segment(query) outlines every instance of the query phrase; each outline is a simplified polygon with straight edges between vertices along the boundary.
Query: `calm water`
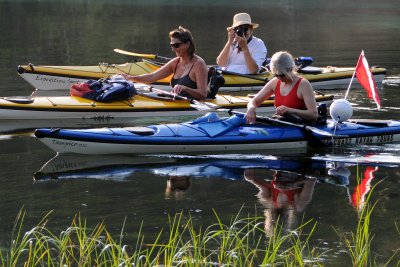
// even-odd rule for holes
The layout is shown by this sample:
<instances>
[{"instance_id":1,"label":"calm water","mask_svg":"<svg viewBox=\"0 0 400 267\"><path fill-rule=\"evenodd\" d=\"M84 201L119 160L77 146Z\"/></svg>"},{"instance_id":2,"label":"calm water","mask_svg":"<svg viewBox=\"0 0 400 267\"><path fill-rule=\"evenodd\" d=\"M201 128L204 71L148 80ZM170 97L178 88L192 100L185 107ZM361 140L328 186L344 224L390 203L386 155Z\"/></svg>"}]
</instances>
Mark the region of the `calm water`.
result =
<instances>
[{"instance_id":1,"label":"calm water","mask_svg":"<svg viewBox=\"0 0 400 267\"><path fill-rule=\"evenodd\" d=\"M5 130L0 136L0 159L2 170L0 174L0 246L8 245L14 217L22 207L28 212L27 228L32 227L48 212L52 210L50 225L53 229L66 229L78 211L93 225L105 219L110 230L118 233L126 216L128 225L127 232L135 232L143 220L149 234L158 231L167 221L168 215L183 210L186 214L190 213L198 224L207 224L214 221L213 208L227 222L242 209L242 213L272 214L271 202L259 188L265 188L277 171L283 170L306 175L308 180L296 178L297 182L306 182L311 189L306 201L300 202L292 224L287 221L287 229L292 228L303 220L313 219L319 224L312 242L322 250L333 249L327 256L328 266L348 264L348 257L339 250L339 239L333 228L345 231L353 230L357 222L357 206L352 201L352 196L359 188L360 179L376 186L371 195L373 201L379 200L373 218L373 251L379 262L385 262L400 245L399 233L396 228L400 221L399 203L400 145L373 146L337 151L309 151L301 155L286 156L281 162L276 158L277 153L262 153L242 155L209 155L201 157L154 156L138 157L57 157L31 135L32 131L24 131L14 135ZM0 85L0 96L29 95L33 89L16 74L17 64L90 65L100 62L121 63L132 59L112 52L115 47L142 53L155 53L166 56L172 56L168 43L167 31L179 25L189 28L195 36L198 52L210 64L214 64L215 58L225 42L225 27L230 25L233 13L247 11L260 26L254 34L265 40L270 55L277 50L290 50L294 55L313 56L315 65L349 66L355 63L362 48L370 64L388 68L388 77L380 93L383 109L378 112L362 90L351 91L348 99L357 105L354 109L354 117L389 119L400 119L398 90L400 85L400 8L397 1L318 1L294 0L278 1L247 1L246 6L239 1L167 1L119 1L0 1L0 70L4 81ZM50 122L43 122L18 123L21 128L47 127ZM183 189L170 192L169 181L179 183ZM124 124L152 124L151 120L123 121ZM81 122L71 121L68 126L87 126ZM11 130L14 126L1 122L1 128ZM345 94L341 91L333 91L339 99ZM164 121L178 121L184 118L171 118ZM366 173L371 173L373 178L368 179ZM353 161L345 164L342 160Z\"/></svg>"}]
</instances>

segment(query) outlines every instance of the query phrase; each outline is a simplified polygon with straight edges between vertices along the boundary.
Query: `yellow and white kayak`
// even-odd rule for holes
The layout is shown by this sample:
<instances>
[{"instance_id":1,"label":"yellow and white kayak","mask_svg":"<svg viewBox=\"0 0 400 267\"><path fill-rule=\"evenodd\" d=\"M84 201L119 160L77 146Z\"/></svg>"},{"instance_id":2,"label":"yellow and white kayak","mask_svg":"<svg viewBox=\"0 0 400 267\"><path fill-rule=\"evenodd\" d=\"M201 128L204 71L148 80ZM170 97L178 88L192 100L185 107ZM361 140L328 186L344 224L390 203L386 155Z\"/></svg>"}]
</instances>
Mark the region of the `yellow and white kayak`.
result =
<instances>
[{"instance_id":1,"label":"yellow and white kayak","mask_svg":"<svg viewBox=\"0 0 400 267\"><path fill-rule=\"evenodd\" d=\"M83 82L89 79L99 79L122 73L127 73L133 75L138 75L152 72L158 69L162 64L149 60L143 59L143 60L120 64L99 63L98 65L88 66L53 66L35 65L31 64L18 66L18 74L35 88L41 90L64 90L69 89L72 84L76 83ZM300 70L301 75L312 83L314 89L347 89L355 68L353 67L312 67L308 66ZM270 73L266 72L255 75L245 75L225 72L223 75L226 83L220 88L220 92L235 91L258 91L272 77ZM371 70L378 88L382 87L382 82L386 73L386 68L371 67ZM169 81L170 77L152 83L160 89L170 89ZM361 87L355 79L352 85L354 87Z\"/></svg>"},{"instance_id":2,"label":"yellow and white kayak","mask_svg":"<svg viewBox=\"0 0 400 267\"><path fill-rule=\"evenodd\" d=\"M77 119L92 120L104 119L111 120L115 118L133 118L149 116L153 117L162 116L185 115L198 115L200 111L193 107L189 101L185 100L173 100L164 96L159 96L153 93L143 93L126 100L108 103L97 102L84 98L68 96L40 97L0 97L0 120L30 119L40 120L47 119ZM210 106L213 104L224 109L232 109L245 110L248 102L252 96L243 96L225 95L219 94L215 99L203 101ZM274 113L274 100L270 99L265 101L260 108L258 112L270 113ZM329 105L333 99L334 95L316 95L317 102ZM211 111L215 106L207 110L203 112Z\"/></svg>"}]
</instances>

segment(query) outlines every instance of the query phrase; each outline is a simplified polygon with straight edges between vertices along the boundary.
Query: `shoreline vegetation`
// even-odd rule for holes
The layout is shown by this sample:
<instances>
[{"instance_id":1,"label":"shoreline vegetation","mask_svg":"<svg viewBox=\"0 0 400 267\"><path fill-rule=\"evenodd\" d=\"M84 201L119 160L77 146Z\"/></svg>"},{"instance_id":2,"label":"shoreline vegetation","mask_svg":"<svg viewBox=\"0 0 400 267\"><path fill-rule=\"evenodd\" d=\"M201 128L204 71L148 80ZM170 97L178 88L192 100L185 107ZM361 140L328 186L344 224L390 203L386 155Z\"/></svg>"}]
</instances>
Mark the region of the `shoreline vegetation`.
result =
<instances>
[{"instance_id":1,"label":"shoreline vegetation","mask_svg":"<svg viewBox=\"0 0 400 267\"><path fill-rule=\"evenodd\" d=\"M334 265L330 256L333 250L321 251L311 245L310 238L317 229L317 223L313 220L307 221L294 230L285 233L277 222L271 234L267 235L264 228L262 216L240 216L240 212L227 223L223 223L214 210L216 222L206 227L195 227L190 215L186 216L181 212L169 217L168 229L162 229L155 235L155 239L151 240L142 233L143 223L136 234L136 244L124 244L126 222L124 222L119 236L115 237L110 234L104 223L100 223L93 228L87 225L85 220L78 213L73 219L70 227L58 234L45 227L52 212L47 213L38 224L27 232L23 231L23 225L26 212L22 208L15 219L10 248L0 247L0 260L1 266L317 266ZM335 230L342 245L339 249L344 250L348 257L346 265L350 266L399 266L400 262L398 258L399 248L395 251L390 259L378 259L371 253L371 244L373 240L370 229L371 216L376 204L371 205L368 198L366 203L359 212L358 222L355 231L346 233ZM397 224L396 228L400 236L400 230Z\"/></svg>"}]
</instances>

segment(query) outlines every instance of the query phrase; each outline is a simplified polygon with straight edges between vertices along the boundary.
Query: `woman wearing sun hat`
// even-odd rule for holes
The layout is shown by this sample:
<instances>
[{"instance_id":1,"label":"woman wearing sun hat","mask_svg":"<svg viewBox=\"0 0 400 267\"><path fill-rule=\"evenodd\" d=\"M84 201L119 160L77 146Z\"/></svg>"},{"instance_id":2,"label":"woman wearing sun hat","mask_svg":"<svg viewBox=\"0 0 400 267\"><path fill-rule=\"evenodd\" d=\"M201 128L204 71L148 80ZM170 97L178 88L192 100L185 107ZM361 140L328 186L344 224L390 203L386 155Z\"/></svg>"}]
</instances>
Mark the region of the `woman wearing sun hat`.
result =
<instances>
[{"instance_id":1,"label":"woman wearing sun hat","mask_svg":"<svg viewBox=\"0 0 400 267\"><path fill-rule=\"evenodd\" d=\"M262 40L252 35L253 34L253 30L260 25L256 23L253 23L249 14L245 13L239 13L233 16L233 25L227 28L228 36L227 42L217 58L217 64L225 70L245 74L255 74L259 72L264 61L266 60L267 52L266 46Z\"/></svg>"}]
</instances>

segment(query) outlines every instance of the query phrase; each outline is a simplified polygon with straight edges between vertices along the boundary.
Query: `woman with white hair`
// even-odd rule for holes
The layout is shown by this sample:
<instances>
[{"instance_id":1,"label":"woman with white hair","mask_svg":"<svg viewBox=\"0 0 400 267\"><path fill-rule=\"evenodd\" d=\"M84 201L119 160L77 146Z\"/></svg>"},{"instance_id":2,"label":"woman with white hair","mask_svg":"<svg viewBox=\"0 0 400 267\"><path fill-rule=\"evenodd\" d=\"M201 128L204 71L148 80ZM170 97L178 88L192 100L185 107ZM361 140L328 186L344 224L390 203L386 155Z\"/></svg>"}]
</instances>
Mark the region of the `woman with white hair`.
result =
<instances>
[{"instance_id":1,"label":"woman with white hair","mask_svg":"<svg viewBox=\"0 0 400 267\"><path fill-rule=\"evenodd\" d=\"M315 123L318 117L318 111L314 91L309 81L299 76L295 72L295 66L293 56L289 53L285 51L281 51L276 53L272 56L270 64L271 72L275 77L266 84L248 104L246 118L248 123L254 123L256 119L256 109L262 102L270 97L270 96L275 95L275 100L276 115L288 118L299 118L305 122L310 124Z\"/></svg>"}]
</instances>

